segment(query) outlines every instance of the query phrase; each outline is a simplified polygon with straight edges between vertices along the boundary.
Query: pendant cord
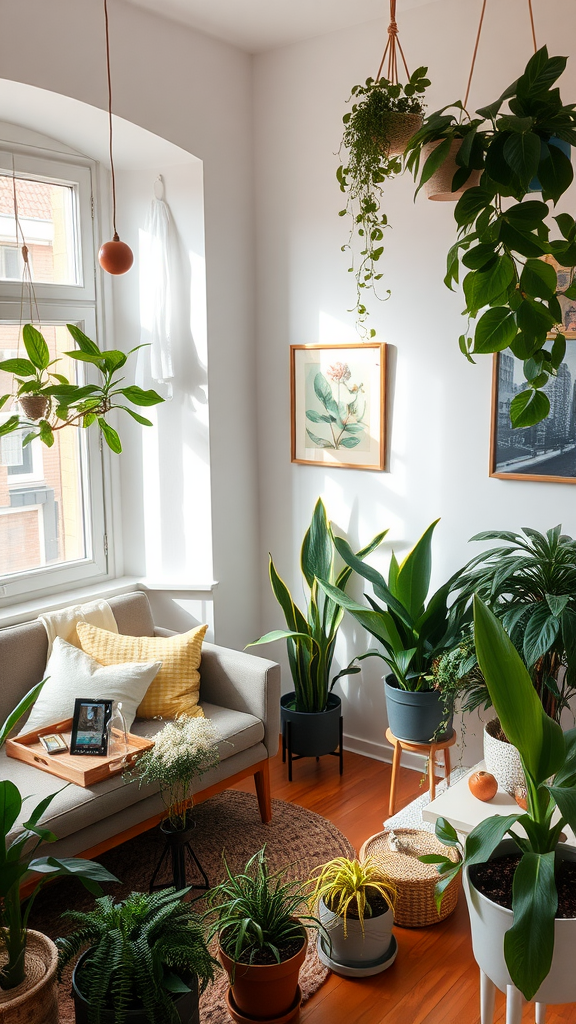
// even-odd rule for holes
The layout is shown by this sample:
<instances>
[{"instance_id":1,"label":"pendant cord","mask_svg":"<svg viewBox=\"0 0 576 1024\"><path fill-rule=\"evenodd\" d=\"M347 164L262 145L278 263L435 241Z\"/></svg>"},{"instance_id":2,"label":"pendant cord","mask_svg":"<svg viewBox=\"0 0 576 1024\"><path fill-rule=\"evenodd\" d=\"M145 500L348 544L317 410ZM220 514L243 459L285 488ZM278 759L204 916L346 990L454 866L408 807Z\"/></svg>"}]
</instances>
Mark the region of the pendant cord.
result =
<instances>
[{"instance_id":1,"label":"pendant cord","mask_svg":"<svg viewBox=\"0 0 576 1024\"><path fill-rule=\"evenodd\" d=\"M388 39L380 64L376 77L376 83L380 80L381 74L387 54L388 55L387 78L392 84L398 84L398 68L397 49L399 50L408 80L410 79L410 75L404 53L399 40L399 32L396 20L396 4L397 0L390 0L390 22L388 28Z\"/></svg>"},{"instance_id":2,"label":"pendant cord","mask_svg":"<svg viewBox=\"0 0 576 1024\"><path fill-rule=\"evenodd\" d=\"M110 52L108 7L107 0L104 0L105 37L106 45L106 65L107 69L108 103L109 139L109 153L111 173L112 199L112 218L114 235L113 240L118 242L119 238L116 226L116 194L115 171L113 157L113 133L112 110L112 88L111 75Z\"/></svg>"},{"instance_id":3,"label":"pendant cord","mask_svg":"<svg viewBox=\"0 0 576 1024\"><path fill-rule=\"evenodd\" d=\"M470 92L479 45L483 24L487 4L487 0L483 0L477 34L472 59L464 101L463 105L466 110ZM527 0L528 4L528 9L534 52L535 54L538 50L532 3L532 0Z\"/></svg>"}]
</instances>

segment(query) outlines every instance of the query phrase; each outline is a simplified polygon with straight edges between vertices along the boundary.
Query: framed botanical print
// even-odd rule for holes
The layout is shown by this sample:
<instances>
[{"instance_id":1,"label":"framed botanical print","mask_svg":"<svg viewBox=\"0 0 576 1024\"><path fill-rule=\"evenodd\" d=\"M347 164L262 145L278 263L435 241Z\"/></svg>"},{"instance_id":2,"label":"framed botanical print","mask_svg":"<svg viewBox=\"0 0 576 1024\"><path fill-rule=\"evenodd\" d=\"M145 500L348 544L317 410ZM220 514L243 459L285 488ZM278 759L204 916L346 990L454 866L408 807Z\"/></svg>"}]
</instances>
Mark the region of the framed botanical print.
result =
<instances>
[{"instance_id":1,"label":"framed botanical print","mask_svg":"<svg viewBox=\"0 0 576 1024\"><path fill-rule=\"evenodd\" d=\"M349 345L291 345L291 435L292 461L297 463L348 468L383 470L385 461L385 389L386 347L383 343L369 342Z\"/></svg>"},{"instance_id":2,"label":"framed botanical print","mask_svg":"<svg viewBox=\"0 0 576 1024\"><path fill-rule=\"evenodd\" d=\"M502 479L541 481L565 483L576 483L576 331L570 336L566 331L567 341L566 356L555 377L551 377L543 389L550 401L550 414L546 419L532 426L521 428L512 428L509 412L511 401L518 392L524 389L523 363L508 351L494 354L492 403L491 460L490 475Z\"/></svg>"}]
</instances>

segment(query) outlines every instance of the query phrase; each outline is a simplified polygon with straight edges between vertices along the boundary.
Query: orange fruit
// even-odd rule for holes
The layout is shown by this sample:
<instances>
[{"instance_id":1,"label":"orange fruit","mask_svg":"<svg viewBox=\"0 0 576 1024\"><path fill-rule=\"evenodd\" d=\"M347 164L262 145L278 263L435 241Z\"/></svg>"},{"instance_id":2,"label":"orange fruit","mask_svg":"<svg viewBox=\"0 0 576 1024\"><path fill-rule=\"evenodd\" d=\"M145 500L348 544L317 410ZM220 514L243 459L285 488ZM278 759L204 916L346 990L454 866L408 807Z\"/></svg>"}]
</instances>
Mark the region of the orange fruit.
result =
<instances>
[{"instance_id":1,"label":"orange fruit","mask_svg":"<svg viewBox=\"0 0 576 1024\"><path fill-rule=\"evenodd\" d=\"M494 776L488 772L482 770L473 773L468 782L470 790L475 797L482 801L489 801L495 796L498 789L498 784Z\"/></svg>"}]
</instances>

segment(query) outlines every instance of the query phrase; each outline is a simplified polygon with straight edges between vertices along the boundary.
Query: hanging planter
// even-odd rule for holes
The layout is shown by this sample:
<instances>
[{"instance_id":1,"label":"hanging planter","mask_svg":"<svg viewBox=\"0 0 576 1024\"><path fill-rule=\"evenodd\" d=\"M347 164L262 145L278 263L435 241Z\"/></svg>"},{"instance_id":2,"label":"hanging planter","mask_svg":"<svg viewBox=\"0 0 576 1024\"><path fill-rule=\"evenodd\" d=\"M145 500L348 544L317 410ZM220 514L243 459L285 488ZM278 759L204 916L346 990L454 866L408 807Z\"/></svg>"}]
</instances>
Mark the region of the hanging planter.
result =
<instances>
[{"instance_id":1,"label":"hanging planter","mask_svg":"<svg viewBox=\"0 0 576 1024\"><path fill-rule=\"evenodd\" d=\"M19 403L23 411L28 418L33 421L38 421L45 418L50 408L50 399L40 394L34 395L23 395L19 397Z\"/></svg>"},{"instance_id":2,"label":"hanging planter","mask_svg":"<svg viewBox=\"0 0 576 1024\"><path fill-rule=\"evenodd\" d=\"M395 18L396 0L391 0L387 44L375 79L369 77L363 85L355 85L351 91L352 109L342 117L345 127L341 148L347 151L336 173L340 188L347 196L346 206L339 215L351 217L351 229L348 243L342 246L342 251L351 250L354 239L359 239L360 251L358 258L353 255L349 272L354 273L356 281L356 302L353 308L357 315L357 330L362 338L374 337L376 332L366 326L368 314L364 296L364 289L371 289L377 294L376 287L383 275L377 271L377 265L384 251L382 243L388 220L381 208L384 183L402 172L402 156L410 139L422 124L424 106L422 97L429 84L426 67L421 67L410 75L398 36L398 28ZM398 50L401 56L407 80L405 85L400 83L398 77ZM387 76L380 76L387 58Z\"/></svg>"},{"instance_id":3,"label":"hanging planter","mask_svg":"<svg viewBox=\"0 0 576 1024\"><path fill-rule=\"evenodd\" d=\"M462 146L462 139L453 138L450 142L446 157L440 165L431 175L424 185L424 190L427 198L436 201L457 201L468 188L479 185L481 170L471 170L464 183L454 188L454 180L459 181L462 176L460 173L461 169L457 163L458 155ZM423 158L426 162L442 143L438 140L429 142L424 145L422 151Z\"/></svg>"}]
</instances>

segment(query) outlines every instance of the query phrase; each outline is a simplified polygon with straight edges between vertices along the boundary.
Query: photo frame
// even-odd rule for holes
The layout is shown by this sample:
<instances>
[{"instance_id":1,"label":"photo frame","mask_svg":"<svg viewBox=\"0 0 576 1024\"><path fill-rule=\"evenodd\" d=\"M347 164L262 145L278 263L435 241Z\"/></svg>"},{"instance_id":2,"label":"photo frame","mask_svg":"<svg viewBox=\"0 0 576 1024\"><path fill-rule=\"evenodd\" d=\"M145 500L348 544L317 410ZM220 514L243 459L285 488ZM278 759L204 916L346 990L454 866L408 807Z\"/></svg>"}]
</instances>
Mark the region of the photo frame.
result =
<instances>
[{"instance_id":1,"label":"photo frame","mask_svg":"<svg viewBox=\"0 0 576 1024\"><path fill-rule=\"evenodd\" d=\"M360 469L385 470L385 415L386 345L377 341L346 345L294 345L290 347L291 411L291 458L294 463Z\"/></svg>"},{"instance_id":2,"label":"photo frame","mask_svg":"<svg viewBox=\"0 0 576 1024\"><path fill-rule=\"evenodd\" d=\"M70 743L70 753L74 755L107 756L107 728L112 712L113 701L105 699L77 698L75 704Z\"/></svg>"},{"instance_id":3,"label":"photo frame","mask_svg":"<svg viewBox=\"0 0 576 1024\"><path fill-rule=\"evenodd\" d=\"M576 340L576 301L568 299L560 294L558 298L563 313L562 332L565 336L567 340ZM551 255L546 255L541 258L553 267L557 275L557 292L564 292L572 282L574 278L574 268L566 267L561 266L555 258Z\"/></svg>"},{"instance_id":4,"label":"photo frame","mask_svg":"<svg viewBox=\"0 0 576 1024\"><path fill-rule=\"evenodd\" d=\"M522 371L523 362L507 351L494 354L493 369L490 474L494 478L576 484L576 330L567 337L566 355L556 378L552 377L544 389L551 402L551 411L547 419L531 427L515 429L511 426L509 412L511 400L518 391L523 390L525 384Z\"/></svg>"}]
</instances>

